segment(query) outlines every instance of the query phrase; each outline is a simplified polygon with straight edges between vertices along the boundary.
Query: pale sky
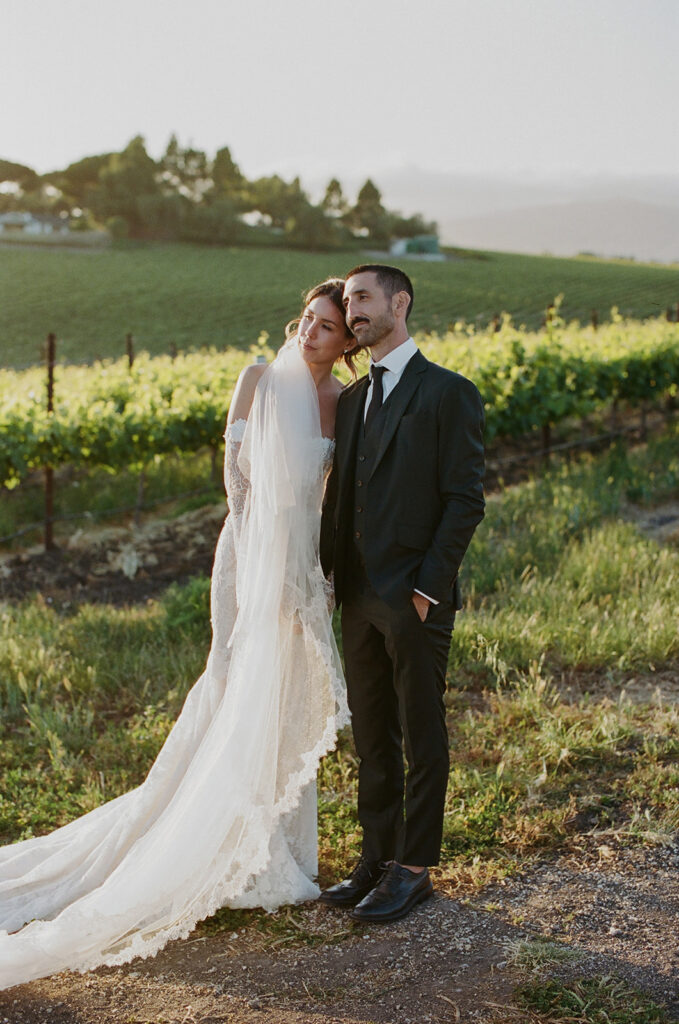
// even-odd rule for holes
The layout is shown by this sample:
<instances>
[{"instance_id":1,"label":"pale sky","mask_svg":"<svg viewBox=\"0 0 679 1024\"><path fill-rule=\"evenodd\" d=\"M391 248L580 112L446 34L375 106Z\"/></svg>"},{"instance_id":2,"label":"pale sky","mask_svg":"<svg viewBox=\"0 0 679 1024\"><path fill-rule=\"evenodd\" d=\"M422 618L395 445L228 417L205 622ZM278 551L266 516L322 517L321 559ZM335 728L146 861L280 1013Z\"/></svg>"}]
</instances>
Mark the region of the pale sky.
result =
<instances>
[{"instance_id":1,"label":"pale sky","mask_svg":"<svg viewBox=\"0 0 679 1024\"><path fill-rule=\"evenodd\" d=\"M86 155L121 149L136 133L145 136L150 154L160 157L171 133L211 155L225 144L248 177L275 172L308 180L332 175L357 177L411 164L430 170L498 175L625 174L679 174L679 142L675 114L679 85L679 0L343 0L333 3L309 0L0 0L3 41L0 65L0 157L28 164L41 172L61 167Z\"/></svg>"}]
</instances>

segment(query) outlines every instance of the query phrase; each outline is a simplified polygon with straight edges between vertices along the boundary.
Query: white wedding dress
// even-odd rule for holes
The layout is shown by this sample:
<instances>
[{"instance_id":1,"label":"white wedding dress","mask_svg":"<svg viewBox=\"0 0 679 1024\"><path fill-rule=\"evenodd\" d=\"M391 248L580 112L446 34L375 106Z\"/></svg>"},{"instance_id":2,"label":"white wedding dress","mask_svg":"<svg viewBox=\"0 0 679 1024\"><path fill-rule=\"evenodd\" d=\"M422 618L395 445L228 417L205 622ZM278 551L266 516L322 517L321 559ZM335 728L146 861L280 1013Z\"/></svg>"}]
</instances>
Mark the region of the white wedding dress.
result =
<instances>
[{"instance_id":1,"label":"white wedding dress","mask_svg":"<svg viewBox=\"0 0 679 1024\"><path fill-rule=\"evenodd\" d=\"M319 759L334 746L337 729L349 721L343 679L328 612L328 589L317 556L323 486L332 456L332 442L322 437L316 388L294 340L286 344L259 382L248 421L235 421L226 432L225 480L230 509L216 549L211 596L213 639L205 671L191 690L176 723L143 784L52 833L0 848L0 989L69 969L82 971L153 955L172 939L186 936L198 922L224 906L274 908L317 897L316 803L315 780Z\"/></svg>"}]
</instances>

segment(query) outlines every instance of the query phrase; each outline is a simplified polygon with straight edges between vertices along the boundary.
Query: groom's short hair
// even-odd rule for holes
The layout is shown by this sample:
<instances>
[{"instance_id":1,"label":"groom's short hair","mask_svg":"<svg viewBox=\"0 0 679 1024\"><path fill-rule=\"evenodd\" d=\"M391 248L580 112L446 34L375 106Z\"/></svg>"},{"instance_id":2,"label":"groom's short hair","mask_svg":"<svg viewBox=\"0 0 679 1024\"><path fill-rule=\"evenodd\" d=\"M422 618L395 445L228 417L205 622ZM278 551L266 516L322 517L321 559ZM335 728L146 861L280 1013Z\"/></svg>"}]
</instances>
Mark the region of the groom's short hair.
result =
<instances>
[{"instance_id":1,"label":"groom's short hair","mask_svg":"<svg viewBox=\"0 0 679 1024\"><path fill-rule=\"evenodd\" d=\"M376 264L366 264L355 267L345 275L345 281L358 274L369 272L374 273L378 284L388 298L402 291L406 292L410 299L406 315L407 320L413 307L414 295L412 283L409 277L400 269L392 266Z\"/></svg>"}]
</instances>

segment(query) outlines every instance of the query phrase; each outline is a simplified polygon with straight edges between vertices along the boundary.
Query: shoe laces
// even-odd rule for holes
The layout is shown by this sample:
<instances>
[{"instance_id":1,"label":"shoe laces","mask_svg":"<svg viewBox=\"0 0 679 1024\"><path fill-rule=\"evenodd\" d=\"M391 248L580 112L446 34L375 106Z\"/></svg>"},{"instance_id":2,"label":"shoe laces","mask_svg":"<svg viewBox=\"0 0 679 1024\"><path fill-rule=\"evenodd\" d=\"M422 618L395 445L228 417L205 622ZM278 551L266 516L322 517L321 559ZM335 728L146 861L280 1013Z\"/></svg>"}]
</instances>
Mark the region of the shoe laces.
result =
<instances>
[{"instance_id":1,"label":"shoe laces","mask_svg":"<svg viewBox=\"0 0 679 1024\"><path fill-rule=\"evenodd\" d=\"M355 883L360 884L371 881L376 877L375 863L362 856L352 874L351 878ZM386 870L388 866L385 862L378 862L377 868L377 872L382 872Z\"/></svg>"},{"instance_id":2,"label":"shoe laces","mask_svg":"<svg viewBox=\"0 0 679 1024\"><path fill-rule=\"evenodd\" d=\"M380 891L390 896L394 893L397 888L400 881L400 865L393 861L385 865L385 873L379 883L378 887Z\"/></svg>"}]
</instances>

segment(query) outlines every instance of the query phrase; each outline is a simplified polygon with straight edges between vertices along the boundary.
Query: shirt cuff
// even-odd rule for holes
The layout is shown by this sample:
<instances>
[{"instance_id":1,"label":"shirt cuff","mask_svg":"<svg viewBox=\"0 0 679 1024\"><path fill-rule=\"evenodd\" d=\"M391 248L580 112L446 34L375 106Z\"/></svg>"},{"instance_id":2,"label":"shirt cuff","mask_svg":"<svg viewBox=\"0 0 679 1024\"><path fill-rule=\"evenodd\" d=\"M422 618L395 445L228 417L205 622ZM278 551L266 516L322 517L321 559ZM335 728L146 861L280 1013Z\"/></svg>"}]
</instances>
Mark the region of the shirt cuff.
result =
<instances>
[{"instance_id":1,"label":"shirt cuff","mask_svg":"<svg viewBox=\"0 0 679 1024\"><path fill-rule=\"evenodd\" d=\"M419 594L424 597L433 605L439 604L439 601L432 598L428 595L414 587L414 592Z\"/></svg>"}]
</instances>

